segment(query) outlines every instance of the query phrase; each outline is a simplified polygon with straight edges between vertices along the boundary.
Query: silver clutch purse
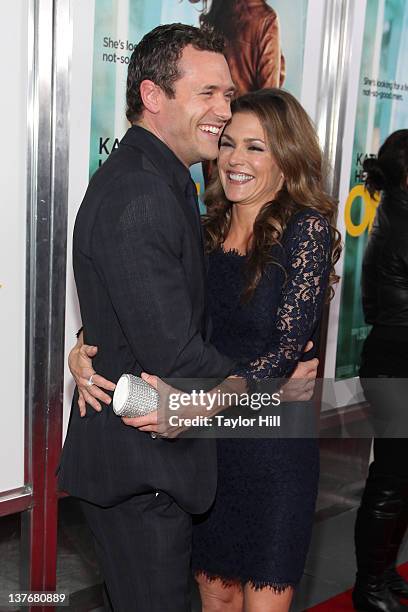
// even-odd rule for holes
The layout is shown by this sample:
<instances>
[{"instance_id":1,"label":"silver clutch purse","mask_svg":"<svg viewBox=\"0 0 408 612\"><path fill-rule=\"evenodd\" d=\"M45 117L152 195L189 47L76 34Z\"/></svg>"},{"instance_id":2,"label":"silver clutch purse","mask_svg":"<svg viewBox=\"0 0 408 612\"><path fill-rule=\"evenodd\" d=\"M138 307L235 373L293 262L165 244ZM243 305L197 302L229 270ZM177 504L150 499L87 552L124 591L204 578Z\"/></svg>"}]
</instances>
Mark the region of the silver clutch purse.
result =
<instances>
[{"instance_id":1,"label":"silver clutch purse","mask_svg":"<svg viewBox=\"0 0 408 612\"><path fill-rule=\"evenodd\" d=\"M116 415L123 417L136 417L143 416L158 409L159 405L159 395L156 390L141 378L130 374L123 374L120 378L116 386L113 398L113 409Z\"/></svg>"}]
</instances>

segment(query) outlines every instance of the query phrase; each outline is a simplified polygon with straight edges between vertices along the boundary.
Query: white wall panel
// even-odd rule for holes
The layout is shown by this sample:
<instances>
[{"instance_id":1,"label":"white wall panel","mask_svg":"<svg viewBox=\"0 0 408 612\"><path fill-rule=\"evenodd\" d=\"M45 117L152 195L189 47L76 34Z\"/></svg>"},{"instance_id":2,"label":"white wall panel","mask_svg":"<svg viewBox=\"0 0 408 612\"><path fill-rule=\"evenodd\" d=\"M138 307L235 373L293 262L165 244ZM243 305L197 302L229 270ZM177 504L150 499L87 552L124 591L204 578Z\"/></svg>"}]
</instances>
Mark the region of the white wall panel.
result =
<instances>
[{"instance_id":1,"label":"white wall panel","mask_svg":"<svg viewBox=\"0 0 408 612\"><path fill-rule=\"evenodd\" d=\"M28 78L27 59L28 53L27 44L28 17L26 0L0 3L0 20L2 32L0 39L0 70L2 85L2 93L0 97L1 147L0 180L0 385L1 392L0 417L0 493L24 485L24 376L25 354L25 275L27 139L27 82Z\"/></svg>"}]
</instances>

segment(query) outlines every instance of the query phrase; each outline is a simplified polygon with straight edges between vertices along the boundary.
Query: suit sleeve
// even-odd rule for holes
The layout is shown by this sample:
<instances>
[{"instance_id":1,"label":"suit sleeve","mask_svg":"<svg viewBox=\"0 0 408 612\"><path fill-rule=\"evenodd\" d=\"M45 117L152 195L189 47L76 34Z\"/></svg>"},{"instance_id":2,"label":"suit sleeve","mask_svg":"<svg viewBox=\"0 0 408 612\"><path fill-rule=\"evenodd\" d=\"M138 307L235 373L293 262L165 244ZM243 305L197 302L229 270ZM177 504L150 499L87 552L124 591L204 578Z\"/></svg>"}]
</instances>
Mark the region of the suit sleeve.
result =
<instances>
[{"instance_id":1,"label":"suit sleeve","mask_svg":"<svg viewBox=\"0 0 408 612\"><path fill-rule=\"evenodd\" d=\"M183 223L180 217L183 213L170 188L163 180L141 174L121 185L105 198L104 205L93 233L93 249L98 266L120 325L130 347L143 370L165 377L226 377L233 366L232 361L218 352L210 343L204 341L200 330L195 326L190 294L182 263Z\"/></svg>"}]
</instances>

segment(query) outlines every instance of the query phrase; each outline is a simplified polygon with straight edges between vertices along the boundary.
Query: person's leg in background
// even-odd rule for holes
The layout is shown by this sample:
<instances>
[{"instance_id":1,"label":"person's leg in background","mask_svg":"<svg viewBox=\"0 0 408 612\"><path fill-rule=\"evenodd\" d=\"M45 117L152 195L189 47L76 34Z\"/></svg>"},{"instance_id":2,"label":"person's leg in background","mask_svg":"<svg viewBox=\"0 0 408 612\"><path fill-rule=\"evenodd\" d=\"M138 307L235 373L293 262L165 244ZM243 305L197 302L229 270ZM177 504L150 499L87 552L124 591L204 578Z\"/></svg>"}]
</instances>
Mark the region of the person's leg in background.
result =
<instances>
[{"instance_id":1,"label":"person's leg in background","mask_svg":"<svg viewBox=\"0 0 408 612\"><path fill-rule=\"evenodd\" d=\"M365 611L396 611L407 609L398 602L398 597L407 596L407 583L400 577L395 568L399 548L407 527L408 495L408 438L396 436L404 434L407 409L405 405L407 396L406 381L407 372L406 345L388 341L374 328L364 345L360 373L361 381L370 409L376 436L374 440L374 460L370 467L355 526L355 541L357 568L356 582L353 592L354 609Z\"/></svg>"},{"instance_id":2,"label":"person's leg in background","mask_svg":"<svg viewBox=\"0 0 408 612\"><path fill-rule=\"evenodd\" d=\"M396 574L395 565L399 548L407 526L408 480L406 473L408 463L407 450L407 439L375 439L374 444L374 461L371 465L355 526L355 539L357 566L356 584L353 593L354 607L359 610L380 610L385 611L404 610L393 595L401 596L405 581Z\"/></svg>"},{"instance_id":3,"label":"person's leg in background","mask_svg":"<svg viewBox=\"0 0 408 612\"><path fill-rule=\"evenodd\" d=\"M384 439L374 440L374 456L379 458L375 462L377 465L377 471L384 473L393 473L400 492L401 509L396 518L396 524L391 537L388 554L388 567L386 571L386 581L387 585L394 595L408 599L408 584L398 573L396 569L398 554L400 547L408 526L408 440L406 438Z\"/></svg>"},{"instance_id":4,"label":"person's leg in background","mask_svg":"<svg viewBox=\"0 0 408 612\"><path fill-rule=\"evenodd\" d=\"M81 506L95 539L96 552L107 590L112 609L117 612L190 612L190 586L191 530L191 516L183 511L171 498L163 492L136 496L114 507L104 508L82 501Z\"/></svg>"}]
</instances>

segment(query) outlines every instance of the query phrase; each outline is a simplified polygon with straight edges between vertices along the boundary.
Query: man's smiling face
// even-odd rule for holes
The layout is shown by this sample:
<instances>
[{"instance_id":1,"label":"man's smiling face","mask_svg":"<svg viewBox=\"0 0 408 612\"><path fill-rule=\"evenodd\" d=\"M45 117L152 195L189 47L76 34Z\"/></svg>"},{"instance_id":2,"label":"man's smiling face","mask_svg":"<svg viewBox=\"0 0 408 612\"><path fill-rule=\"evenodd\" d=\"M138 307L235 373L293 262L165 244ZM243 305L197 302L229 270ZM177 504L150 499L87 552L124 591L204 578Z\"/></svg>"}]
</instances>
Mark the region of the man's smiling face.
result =
<instances>
[{"instance_id":1,"label":"man's smiling face","mask_svg":"<svg viewBox=\"0 0 408 612\"><path fill-rule=\"evenodd\" d=\"M181 76L174 84L175 98L162 97L160 112L158 118L160 136L185 165L189 166L200 161L216 159L218 152L218 142L222 131L226 123L231 118L230 103L235 91L228 66L225 57L220 53L198 50L189 45L183 51L179 64L179 69Z\"/></svg>"}]
</instances>

